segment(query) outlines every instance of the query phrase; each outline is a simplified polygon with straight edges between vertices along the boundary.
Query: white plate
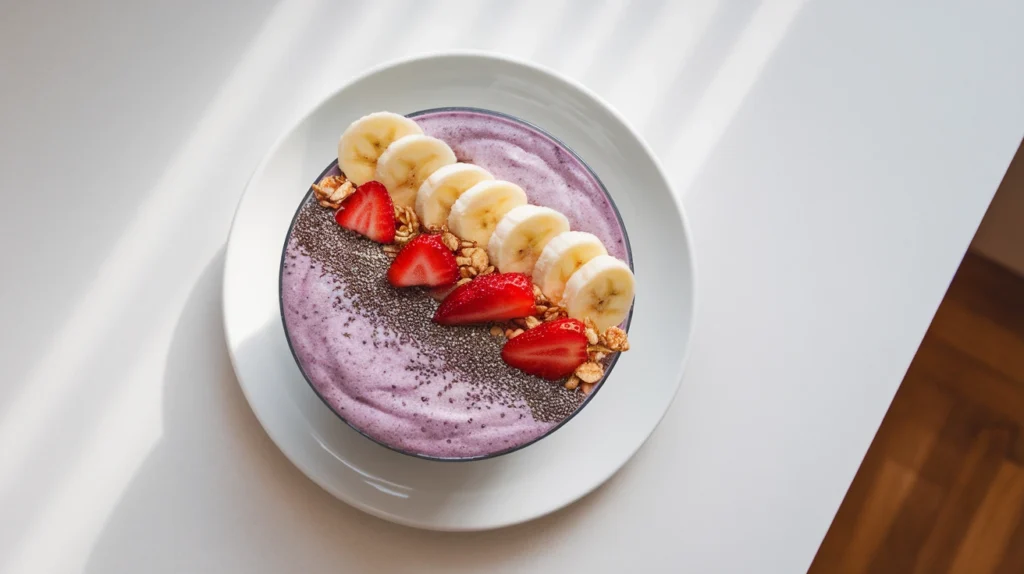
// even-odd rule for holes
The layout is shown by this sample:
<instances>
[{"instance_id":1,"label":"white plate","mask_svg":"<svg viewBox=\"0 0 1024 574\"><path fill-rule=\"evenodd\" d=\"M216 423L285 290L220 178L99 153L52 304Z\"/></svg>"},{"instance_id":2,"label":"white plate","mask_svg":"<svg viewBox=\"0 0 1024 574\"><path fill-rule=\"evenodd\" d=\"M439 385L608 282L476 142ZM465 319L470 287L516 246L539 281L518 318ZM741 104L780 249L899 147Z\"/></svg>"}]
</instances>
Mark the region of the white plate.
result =
<instances>
[{"instance_id":1,"label":"white plate","mask_svg":"<svg viewBox=\"0 0 1024 574\"><path fill-rule=\"evenodd\" d=\"M650 150L615 111L584 87L538 67L492 55L459 53L423 57L385 65L355 80L314 108L275 144L252 177L240 202L227 246L224 279L224 321L228 346L242 390L268 435L300 470L339 499L378 517L414 527L441 530L477 530L502 527L539 517L577 500L609 478L637 451L664 415L679 386L690 341L694 295L691 243L680 205ZM388 450L359 435L335 416L306 384L288 348L279 311L278 282L281 249L294 211L314 179L335 154L338 135L353 120L371 111L386 110L404 113L444 106L471 106L508 113L541 127L574 149L600 177L615 201L629 234L637 279L636 299L630 332L631 350L623 355L603 388L581 412L555 433L522 450L496 458L471 462L437 462L418 459Z\"/></svg>"}]
</instances>

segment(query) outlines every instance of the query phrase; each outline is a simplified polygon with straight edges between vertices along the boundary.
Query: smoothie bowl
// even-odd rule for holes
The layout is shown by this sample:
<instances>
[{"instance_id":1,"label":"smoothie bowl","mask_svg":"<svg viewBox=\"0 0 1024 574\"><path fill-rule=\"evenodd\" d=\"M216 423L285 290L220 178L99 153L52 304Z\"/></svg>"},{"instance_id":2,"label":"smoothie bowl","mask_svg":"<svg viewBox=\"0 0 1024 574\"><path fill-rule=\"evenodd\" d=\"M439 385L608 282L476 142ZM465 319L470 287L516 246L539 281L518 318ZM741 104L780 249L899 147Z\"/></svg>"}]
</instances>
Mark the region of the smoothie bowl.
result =
<instances>
[{"instance_id":1,"label":"smoothie bowl","mask_svg":"<svg viewBox=\"0 0 1024 574\"><path fill-rule=\"evenodd\" d=\"M405 454L436 460L473 460L505 454L528 445L555 431L579 411L605 382L620 353L629 349L627 333L635 286L627 233L609 196L594 173L572 151L539 128L497 112L468 108L443 108L403 116L388 112L372 113L350 124L339 139L338 158L319 176L299 206L286 239L280 273L281 308L287 339L301 372L324 403L352 428L382 445Z\"/></svg>"}]
</instances>

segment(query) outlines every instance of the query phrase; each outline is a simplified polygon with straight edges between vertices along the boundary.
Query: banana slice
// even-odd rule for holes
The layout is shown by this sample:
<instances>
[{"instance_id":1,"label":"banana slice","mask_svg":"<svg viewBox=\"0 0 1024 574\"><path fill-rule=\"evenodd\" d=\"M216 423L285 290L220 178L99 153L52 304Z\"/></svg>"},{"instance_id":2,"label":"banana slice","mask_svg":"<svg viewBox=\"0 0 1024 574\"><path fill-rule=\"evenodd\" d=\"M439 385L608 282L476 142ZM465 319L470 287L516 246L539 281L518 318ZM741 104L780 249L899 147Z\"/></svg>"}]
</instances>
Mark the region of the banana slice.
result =
<instances>
[{"instance_id":1,"label":"banana slice","mask_svg":"<svg viewBox=\"0 0 1024 574\"><path fill-rule=\"evenodd\" d=\"M465 240L475 241L479 246L486 247L491 236L499 222L511 209L527 204L527 194L517 185L506 181L492 180L478 183L467 190L453 203L448 219L448 228L456 235Z\"/></svg>"},{"instance_id":2,"label":"banana slice","mask_svg":"<svg viewBox=\"0 0 1024 574\"><path fill-rule=\"evenodd\" d=\"M562 303L570 317L582 320L588 317L593 320L598 330L603 331L609 327L618 325L627 317L634 296L635 280L633 273L625 263L609 255L599 255L590 260L571 275L564 289Z\"/></svg>"},{"instance_id":3,"label":"banana slice","mask_svg":"<svg viewBox=\"0 0 1024 574\"><path fill-rule=\"evenodd\" d=\"M578 231L567 231L555 236L543 249L534 267L533 274L533 281L551 301L557 303L561 301L566 283L579 268L597 256L606 255L607 251L600 239L590 233Z\"/></svg>"},{"instance_id":4,"label":"banana slice","mask_svg":"<svg viewBox=\"0 0 1024 574\"><path fill-rule=\"evenodd\" d=\"M377 112L365 116L353 122L341 135L338 146L339 167L346 177L356 185L360 185L375 178L378 159L391 143L404 136L423 133L421 128L412 120L401 115L389 112Z\"/></svg>"},{"instance_id":5,"label":"banana slice","mask_svg":"<svg viewBox=\"0 0 1024 574\"><path fill-rule=\"evenodd\" d=\"M439 227L446 224L453 204L465 191L479 182L492 180L495 178L486 170L476 165L459 162L441 167L426 179L417 192L415 209L422 225L426 227Z\"/></svg>"},{"instance_id":6,"label":"banana slice","mask_svg":"<svg viewBox=\"0 0 1024 574\"><path fill-rule=\"evenodd\" d=\"M445 142L436 138L424 135L407 135L392 142L378 159L376 170L376 179L385 185L396 205L412 208L415 206L417 191L426 179L440 168L456 162L455 154Z\"/></svg>"},{"instance_id":7,"label":"banana slice","mask_svg":"<svg viewBox=\"0 0 1024 574\"><path fill-rule=\"evenodd\" d=\"M502 273L514 272L532 275L536 263L542 251L552 238L569 230L570 224L564 215L551 208L533 205L522 205L511 210L501 219L490 238L487 247L490 260Z\"/></svg>"}]
</instances>

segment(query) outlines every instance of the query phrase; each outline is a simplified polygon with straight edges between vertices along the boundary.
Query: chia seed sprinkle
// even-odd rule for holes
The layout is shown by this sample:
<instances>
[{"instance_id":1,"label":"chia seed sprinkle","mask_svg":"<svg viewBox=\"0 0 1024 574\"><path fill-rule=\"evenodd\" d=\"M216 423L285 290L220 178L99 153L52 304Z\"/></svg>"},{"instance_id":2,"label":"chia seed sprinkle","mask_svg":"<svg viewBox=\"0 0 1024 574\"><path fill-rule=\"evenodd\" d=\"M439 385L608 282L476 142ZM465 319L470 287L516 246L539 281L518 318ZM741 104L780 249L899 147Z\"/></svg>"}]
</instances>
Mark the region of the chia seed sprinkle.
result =
<instances>
[{"instance_id":1,"label":"chia seed sprinkle","mask_svg":"<svg viewBox=\"0 0 1024 574\"><path fill-rule=\"evenodd\" d=\"M456 381L473 388L471 399L490 409L491 404L513 406L525 404L535 421L558 422L568 417L581 405L585 397L582 393L567 390L560 384L526 374L505 364L500 357L503 340L491 336L488 325L455 327L436 325L431 319L439 304L421 289L395 289L386 282L386 273L391 261L379 245L337 226L330 210L321 208L311 194L301 207L292 230L290 241L330 274L339 295L332 302L335 309L346 307L380 327L372 333L374 348L389 343L377 339L389 331L395 333L399 342L416 348L420 353L403 368L424 377L423 383L447 375L451 380L442 389L447 393ZM285 261L283 271L296 264L292 261Z\"/></svg>"}]
</instances>

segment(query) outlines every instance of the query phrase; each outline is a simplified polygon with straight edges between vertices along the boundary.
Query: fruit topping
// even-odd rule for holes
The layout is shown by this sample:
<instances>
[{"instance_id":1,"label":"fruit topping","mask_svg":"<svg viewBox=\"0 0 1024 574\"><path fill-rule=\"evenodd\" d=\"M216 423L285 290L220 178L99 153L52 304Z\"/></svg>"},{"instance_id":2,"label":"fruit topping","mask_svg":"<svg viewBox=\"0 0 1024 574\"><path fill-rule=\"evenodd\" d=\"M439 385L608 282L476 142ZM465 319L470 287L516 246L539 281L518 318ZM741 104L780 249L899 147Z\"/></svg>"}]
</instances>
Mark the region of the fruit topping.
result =
<instances>
[{"instance_id":1,"label":"fruit topping","mask_svg":"<svg viewBox=\"0 0 1024 574\"><path fill-rule=\"evenodd\" d=\"M351 196L345 200L335 214L335 220L342 227L353 231L380 243L392 243L395 238L395 220L394 209L391 198L383 184L375 181L370 181L359 186Z\"/></svg>"},{"instance_id":2,"label":"fruit topping","mask_svg":"<svg viewBox=\"0 0 1024 574\"><path fill-rule=\"evenodd\" d=\"M402 115L390 112L376 112L362 117L352 123L341 135L338 146L339 167L348 179L358 186L375 179L378 160L391 143L406 135L423 134L422 130L416 122Z\"/></svg>"},{"instance_id":3,"label":"fruit topping","mask_svg":"<svg viewBox=\"0 0 1024 574\"><path fill-rule=\"evenodd\" d=\"M394 259L387 273L388 282L394 287L404 287L419 286L438 287L452 285L459 279L459 269L454 255L442 242L440 235L432 234L421 234L410 240Z\"/></svg>"},{"instance_id":4,"label":"fruit topping","mask_svg":"<svg viewBox=\"0 0 1024 574\"><path fill-rule=\"evenodd\" d=\"M513 273L483 275L460 286L448 295L438 308L434 316L434 322L446 325L461 325L504 321L529 316L535 313L534 295L530 279L523 274Z\"/></svg>"},{"instance_id":5,"label":"fruit topping","mask_svg":"<svg viewBox=\"0 0 1024 574\"><path fill-rule=\"evenodd\" d=\"M560 302L566 283L575 271L598 255L606 255L607 251L601 240L592 234L580 231L568 231L555 236L543 249L533 271L533 281L551 301Z\"/></svg>"},{"instance_id":6,"label":"fruit topping","mask_svg":"<svg viewBox=\"0 0 1024 574\"><path fill-rule=\"evenodd\" d=\"M482 181L495 179L488 171L476 165L459 162L441 167L427 178L417 191L415 208L418 215L426 227L437 227L446 226L452 205L461 195L472 186Z\"/></svg>"},{"instance_id":7,"label":"fruit topping","mask_svg":"<svg viewBox=\"0 0 1024 574\"><path fill-rule=\"evenodd\" d=\"M500 272L518 272L532 275L537 261L542 251L552 238L569 231L570 225L568 219L561 213L548 207L532 205L522 205L511 210L501 219L490 238L487 247L490 258Z\"/></svg>"},{"instance_id":8,"label":"fruit topping","mask_svg":"<svg viewBox=\"0 0 1024 574\"><path fill-rule=\"evenodd\" d=\"M565 287L561 303L566 309L570 317L581 319L590 318L595 324L595 329L600 332L619 324L627 317L633 301L635 284L634 275L627 264L609 255L598 255L583 265L571 275Z\"/></svg>"},{"instance_id":9,"label":"fruit topping","mask_svg":"<svg viewBox=\"0 0 1024 574\"><path fill-rule=\"evenodd\" d=\"M626 333L619 326L628 315L634 298L635 278L629 265L609 255L599 238L589 233L571 230L567 216L551 208L528 204L526 192L514 183L495 179L485 168L457 161L449 144L425 134L415 121L395 113L379 112L355 120L342 135L338 145L340 175L327 176L312 187L318 204L335 210L337 224L385 245L384 252L393 259L386 278L393 287L427 287L426 294L440 302L432 320L441 325L491 324L490 335L507 339L500 355L507 364L533 375L559 381L567 389L589 394L604 377L607 355L630 349Z\"/></svg>"},{"instance_id":10,"label":"fruit topping","mask_svg":"<svg viewBox=\"0 0 1024 574\"><path fill-rule=\"evenodd\" d=\"M414 208L418 190L424 181L437 170L442 167L456 162L455 154L445 142L434 137L423 135L407 135L392 142L378 159L376 170L376 179L384 183L390 193L395 204L405 207Z\"/></svg>"},{"instance_id":11,"label":"fruit topping","mask_svg":"<svg viewBox=\"0 0 1024 574\"><path fill-rule=\"evenodd\" d=\"M448 226L452 233L464 240L473 241L479 246L486 247L491 236L501 219L515 207L527 204L527 195L522 188L511 182L496 180L485 180L471 187L459 196L451 208L448 219Z\"/></svg>"},{"instance_id":12,"label":"fruit topping","mask_svg":"<svg viewBox=\"0 0 1024 574\"><path fill-rule=\"evenodd\" d=\"M575 319L562 319L542 324L526 331L509 340L503 347L501 356L506 363L527 373L550 380L557 380L570 376L588 360L587 349L588 345L584 323Z\"/></svg>"}]
</instances>

